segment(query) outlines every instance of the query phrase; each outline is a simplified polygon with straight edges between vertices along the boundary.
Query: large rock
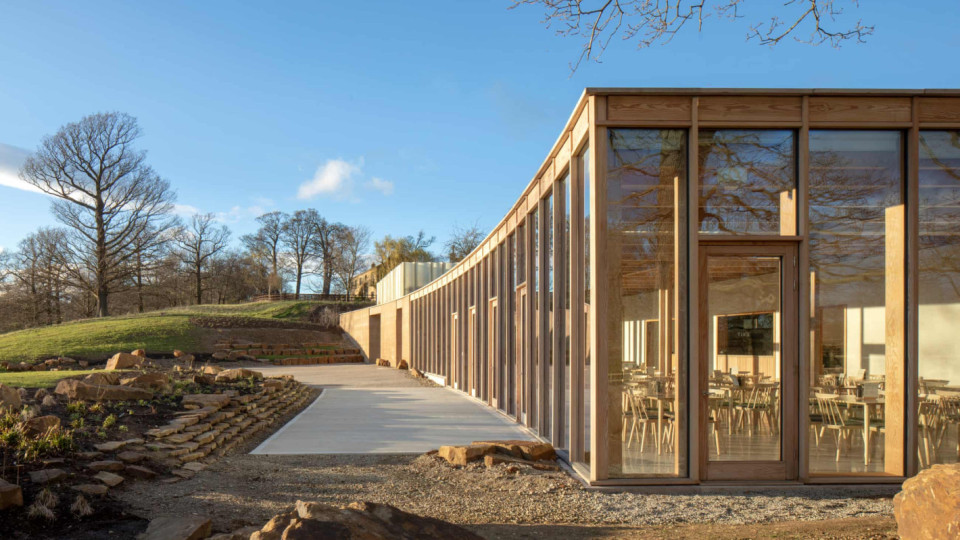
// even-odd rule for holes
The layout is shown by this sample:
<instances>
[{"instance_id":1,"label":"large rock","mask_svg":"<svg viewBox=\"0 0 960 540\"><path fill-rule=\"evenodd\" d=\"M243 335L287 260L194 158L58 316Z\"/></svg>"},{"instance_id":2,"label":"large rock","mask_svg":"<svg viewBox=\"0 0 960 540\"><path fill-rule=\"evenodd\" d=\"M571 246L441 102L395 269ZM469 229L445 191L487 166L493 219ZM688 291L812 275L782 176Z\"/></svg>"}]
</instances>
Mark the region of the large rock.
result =
<instances>
[{"instance_id":1,"label":"large rock","mask_svg":"<svg viewBox=\"0 0 960 540\"><path fill-rule=\"evenodd\" d=\"M183 396L182 401L182 406L194 406L198 408L211 407L220 408L229 404L231 397L226 394L193 394Z\"/></svg>"},{"instance_id":2,"label":"large rock","mask_svg":"<svg viewBox=\"0 0 960 540\"><path fill-rule=\"evenodd\" d=\"M32 418L24 422L23 430L28 437L33 437L45 434L52 431L56 431L60 426L60 421L59 417L51 415L46 415Z\"/></svg>"},{"instance_id":3,"label":"large rock","mask_svg":"<svg viewBox=\"0 0 960 540\"><path fill-rule=\"evenodd\" d=\"M111 357L107 362L106 367L107 370L125 369L139 367L144 358L142 357L131 354L120 352Z\"/></svg>"},{"instance_id":4,"label":"large rock","mask_svg":"<svg viewBox=\"0 0 960 540\"><path fill-rule=\"evenodd\" d=\"M1 384L0 385L0 410L6 409L19 410L22 405L22 400L18 391L14 388Z\"/></svg>"},{"instance_id":5,"label":"large rock","mask_svg":"<svg viewBox=\"0 0 960 540\"><path fill-rule=\"evenodd\" d=\"M894 498L894 510L900 538L907 540L960 538L960 463L956 464L938 464L905 481L900 492Z\"/></svg>"},{"instance_id":6,"label":"large rock","mask_svg":"<svg viewBox=\"0 0 960 540\"><path fill-rule=\"evenodd\" d=\"M472 444L467 446L442 446L438 451L438 456L445 459L452 465L461 466L465 466L470 462L476 461L481 459L486 455L495 452L496 448L493 444Z\"/></svg>"},{"instance_id":7,"label":"large rock","mask_svg":"<svg viewBox=\"0 0 960 540\"><path fill-rule=\"evenodd\" d=\"M139 388L156 389L162 388L169 382L169 378L166 374L160 373L146 373L135 376L121 379L120 384L126 386L131 386Z\"/></svg>"},{"instance_id":8,"label":"large rock","mask_svg":"<svg viewBox=\"0 0 960 540\"><path fill-rule=\"evenodd\" d=\"M199 540L209 537L212 531L212 523L210 519L197 516L172 516L170 517L161 517L154 519L150 522L146 531L137 538L140 540Z\"/></svg>"},{"instance_id":9,"label":"large rock","mask_svg":"<svg viewBox=\"0 0 960 540\"><path fill-rule=\"evenodd\" d=\"M135 401L143 399L150 399L154 396L152 391L135 387L116 385L92 385L73 379L65 379L60 381L55 389L56 394L64 395L69 399L99 401Z\"/></svg>"},{"instance_id":10,"label":"large rock","mask_svg":"<svg viewBox=\"0 0 960 540\"><path fill-rule=\"evenodd\" d=\"M0 478L0 510L15 506L23 506L23 501L22 491L19 485L9 483L1 478Z\"/></svg>"},{"instance_id":11,"label":"large rock","mask_svg":"<svg viewBox=\"0 0 960 540\"><path fill-rule=\"evenodd\" d=\"M82 378L81 381L88 384L99 385L115 385L119 383L120 375L116 373L98 372L100 373L92 373Z\"/></svg>"},{"instance_id":12,"label":"large rock","mask_svg":"<svg viewBox=\"0 0 960 540\"><path fill-rule=\"evenodd\" d=\"M475 441L471 444L478 445L493 445L497 447L497 451L532 461L550 461L555 460L557 456L554 448L551 444L538 441L520 440L503 440L501 441ZM516 455L518 451L521 455Z\"/></svg>"},{"instance_id":13,"label":"large rock","mask_svg":"<svg viewBox=\"0 0 960 540\"><path fill-rule=\"evenodd\" d=\"M264 378L261 372L251 370L243 368L238 368L234 369L230 369L219 372L216 376L216 382L227 381L235 381L235 380L251 378L258 379Z\"/></svg>"},{"instance_id":14,"label":"large rock","mask_svg":"<svg viewBox=\"0 0 960 540\"><path fill-rule=\"evenodd\" d=\"M274 517L259 531L250 536L250 540L310 540L323 538L378 540L445 540L453 538L459 540L479 540L480 537L461 527L439 520L407 513L388 505L365 502L356 502L343 509L325 504L297 501L295 508Z\"/></svg>"},{"instance_id":15,"label":"large rock","mask_svg":"<svg viewBox=\"0 0 960 540\"><path fill-rule=\"evenodd\" d=\"M39 484L55 483L67 478L68 474L61 469L57 468L45 469L29 472L31 482Z\"/></svg>"}]
</instances>

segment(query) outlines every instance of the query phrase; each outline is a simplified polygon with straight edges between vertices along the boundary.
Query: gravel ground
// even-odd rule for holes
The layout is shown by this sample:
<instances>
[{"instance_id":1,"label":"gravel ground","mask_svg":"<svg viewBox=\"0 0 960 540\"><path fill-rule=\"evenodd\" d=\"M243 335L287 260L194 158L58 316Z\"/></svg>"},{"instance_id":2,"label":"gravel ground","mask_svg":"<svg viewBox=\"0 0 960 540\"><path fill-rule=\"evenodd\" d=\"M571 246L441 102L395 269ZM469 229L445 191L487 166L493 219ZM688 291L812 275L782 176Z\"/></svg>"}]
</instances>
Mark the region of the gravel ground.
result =
<instances>
[{"instance_id":1,"label":"gravel ground","mask_svg":"<svg viewBox=\"0 0 960 540\"><path fill-rule=\"evenodd\" d=\"M222 459L191 479L164 485L140 483L114 493L143 517L189 513L206 515L214 519L215 529L225 531L249 524L261 524L298 499L340 504L363 500L392 504L404 510L461 524L518 524L537 525L638 526L688 524L742 524L872 517L888 521L893 512L890 497L859 498L856 491L820 493L767 493L755 495L656 495L632 493L606 493L584 489L581 484L563 473L536 472L525 468L512 475L503 466L490 470L477 466L455 470L433 456L362 455L312 456L268 456L234 455Z\"/></svg>"}]
</instances>

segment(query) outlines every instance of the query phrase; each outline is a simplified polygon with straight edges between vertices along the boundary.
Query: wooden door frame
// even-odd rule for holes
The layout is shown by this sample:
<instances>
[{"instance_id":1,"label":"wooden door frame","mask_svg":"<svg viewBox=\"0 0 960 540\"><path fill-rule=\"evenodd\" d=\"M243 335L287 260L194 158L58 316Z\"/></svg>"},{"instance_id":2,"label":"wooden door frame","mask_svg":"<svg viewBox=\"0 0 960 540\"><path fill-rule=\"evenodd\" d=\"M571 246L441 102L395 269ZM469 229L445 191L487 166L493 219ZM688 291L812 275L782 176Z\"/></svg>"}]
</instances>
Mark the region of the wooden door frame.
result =
<instances>
[{"instance_id":1,"label":"wooden door frame","mask_svg":"<svg viewBox=\"0 0 960 540\"><path fill-rule=\"evenodd\" d=\"M696 373L701 391L698 400L699 421L698 454L701 481L727 481L732 480L753 481L793 481L799 478L799 324L799 276L798 272L799 252L797 242L777 240L763 241L705 241L701 238L698 260L698 295L700 299L698 349L699 364ZM781 461L709 461L707 400L704 393L709 386L708 337L711 327L708 319L708 282L707 261L709 256L781 256L781 296L780 300L781 358Z\"/></svg>"}]
</instances>

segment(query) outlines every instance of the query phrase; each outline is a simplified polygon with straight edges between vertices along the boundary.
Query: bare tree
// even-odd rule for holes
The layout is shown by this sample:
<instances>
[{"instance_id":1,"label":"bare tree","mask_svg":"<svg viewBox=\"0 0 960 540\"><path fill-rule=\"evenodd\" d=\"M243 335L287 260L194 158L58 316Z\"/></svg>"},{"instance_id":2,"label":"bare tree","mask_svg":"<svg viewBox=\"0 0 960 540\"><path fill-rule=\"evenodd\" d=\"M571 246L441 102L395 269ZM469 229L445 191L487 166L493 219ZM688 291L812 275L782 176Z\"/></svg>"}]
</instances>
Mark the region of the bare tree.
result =
<instances>
[{"instance_id":1,"label":"bare tree","mask_svg":"<svg viewBox=\"0 0 960 540\"><path fill-rule=\"evenodd\" d=\"M153 275L163 264L165 255L168 253L175 231L171 229L165 230L159 230L155 227L151 226L146 228L143 232L135 237L131 245L133 256L131 262L132 269L131 276L137 299L137 311L141 313L145 312L145 295L146 285L150 282Z\"/></svg>"},{"instance_id":2,"label":"bare tree","mask_svg":"<svg viewBox=\"0 0 960 540\"><path fill-rule=\"evenodd\" d=\"M388 235L379 241L374 242L374 263L377 269L377 280L381 279L394 268L403 262L428 262L433 261L437 258L429 250L436 237L427 237L422 229L416 236L411 235L397 238Z\"/></svg>"},{"instance_id":3,"label":"bare tree","mask_svg":"<svg viewBox=\"0 0 960 540\"><path fill-rule=\"evenodd\" d=\"M53 135L45 138L35 154L27 159L19 174L23 180L56 198L52 206L55 217L72 231L65 243L78 265L72 276L78 284L97 297L97 316L107 316L109 312L108 295L119 288L128 275L130 267L127 263L133 255L130 244L152 224L160 230L170 227L166 217L171 210L175 195L168 182L160 178L146 163L146 152L134 149L134 143L141 133L135 118L124 113L98 113L66 125Z\"/></svg>"},{"instance_id":4,"label":"bare tree","mask_svg":"<svg viewBox=\"0 0 960 540\"><path fill-rule=\"evenodd\" d=\"M179 248L179 255L181 262L187 266L194 279L196 300L197 305L202 304L204 288L203 283L204 277L213 258L226 247L230 233L227 227L223 225L216 225L213 213L192 215L190 223L179 231L176 237L176 242Z\"/></svg>"},{"instance_id":5,"label":"bare tree","mask_svg":"<svg viewBox=\"0 0 960 540\"><path fill-rule=\"evenodd\" d=\"M356 277L367 269L368 265L366 253L370 246L370 241L372 234L371 230L366 226L344 227L338 231L336 241L338 255L334 263L335 275L339 284L344 290L348 301L354 288L354 281Z\"/></svg>"},{"instance_id":6,"label":"bare tree","mask_svg":"<svg viewBox=\"0 0 960 540\"><path fill-rule=\"evenodd\" d=\"M282 280L281 276L282 264L281 251L284 225L289 218L287 214L279 211L275 211L261 215L256 219L260 226L255 234L242 236L241 240L248 251L255 259L265 261L270 271L267 280L267 291L270 295L275 288L282 293Z\"/></svg>"},{"instance_id":7,"label":"bare tree","mask_svg":"<svg viewBox=\"0 0 960 540\"><path fill-rule=\"evenodd\" d=\"M558 36L578 36L584 40L579 57L570 67L574 72L585 59L598 61L613 38L619 34L624 41L635 41L640 49L657 44L667 44L685 26L696 25L697 31L701 31L706 20L713 14L719 19L737 20L744 17L741 12L747 0L582 0L515 0L511 9L521 5L539 5L545 10L544 23L548 28L556 25ZM858 19L855 23L844 20L842 8L836 6L836 0L786 0L778 4L763 4L769 11L748 28L747 40L756 39L761 45L774 45L791 35L799 42L817 45L827 42L836 48L849 39L863 44L865 38L873 33L875 27L865 25ZM859 8L857 0L851 0L850 4L855 8ZM797 35L807 30L806 38Z\"/></svg>"},{"instance_id":8,"label":"bare tree","mask_svg":"<svg viewBox=\"0 0 960 540\"><path fill-rule=\"evenodd\" d=\"M485 236L478 223L465 227L455 224L450 238L445 244L450 262L458 262L464 258L480 245Z\"/></svg>"},{"instance_id":9,"label":"bare tree","mask_svg":"<svg viewBox=\"0 0 960 540\"><path fill-rule=\"evenodd\" d=\"M331 223L319 216L316 222L316 243L321 265L322 287L322 294L330 294L331 285L336 271L337 247L337 241L341 232L347 227L340 223Z\"/></svg>"},{"instance_id":10,"label":"bare tree","mask_svg":"<svg viewBox=\"0 0 960 540\"><path fill-rule=\"evenodd\" d=\"M296 211L284 224L282 235L283 244L290 254L292 258L295 271L295 295L299 300L303 275L310 272L310 267L320 256L317 238L319 221L322 219L314 209Z\"/></svg>"}]
</instances>

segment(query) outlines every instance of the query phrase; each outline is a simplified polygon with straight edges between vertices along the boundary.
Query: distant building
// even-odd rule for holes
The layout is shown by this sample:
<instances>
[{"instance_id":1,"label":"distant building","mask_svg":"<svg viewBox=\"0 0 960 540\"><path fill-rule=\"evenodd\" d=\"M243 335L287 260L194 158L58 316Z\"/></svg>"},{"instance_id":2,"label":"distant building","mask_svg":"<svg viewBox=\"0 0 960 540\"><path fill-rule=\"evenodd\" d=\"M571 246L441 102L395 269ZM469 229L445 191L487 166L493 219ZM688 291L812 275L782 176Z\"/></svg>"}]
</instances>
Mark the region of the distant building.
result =
<instances>
[{"instance_id":1,"label":"distant building","mask_svg":"<svg viewBox=\"0 0 960 540\"><path fill-rule=\"evenodd\" d=\"M376 285L376 298L378 303L386 303L413 292L434 280L454 267L457 263L445 262L405 262L400 264L388 273Z\"/></svg>"},{"instance_id":2,"label":"distant building","mask_svg":"<svg viewBox=\"0 0 960 540\"><path fill-rule=\"evenodd\" d=\"M377 279L376 281L377 270L377 266L371 266L370 269L355 277L351 285L351 295L357 297L371 298L376 295L376 291Z\"/></svg>"}]
</instances>

